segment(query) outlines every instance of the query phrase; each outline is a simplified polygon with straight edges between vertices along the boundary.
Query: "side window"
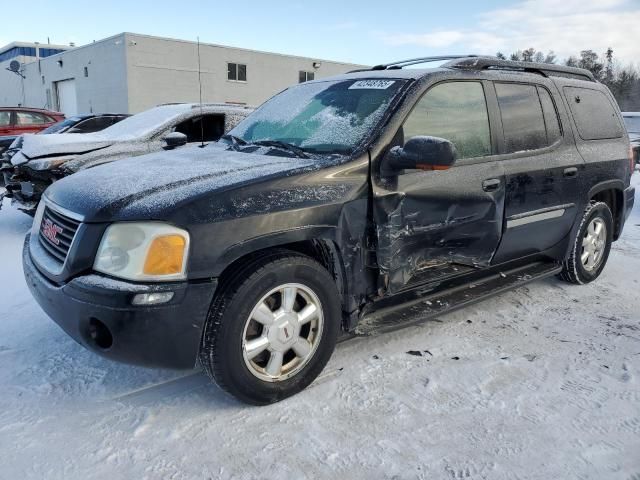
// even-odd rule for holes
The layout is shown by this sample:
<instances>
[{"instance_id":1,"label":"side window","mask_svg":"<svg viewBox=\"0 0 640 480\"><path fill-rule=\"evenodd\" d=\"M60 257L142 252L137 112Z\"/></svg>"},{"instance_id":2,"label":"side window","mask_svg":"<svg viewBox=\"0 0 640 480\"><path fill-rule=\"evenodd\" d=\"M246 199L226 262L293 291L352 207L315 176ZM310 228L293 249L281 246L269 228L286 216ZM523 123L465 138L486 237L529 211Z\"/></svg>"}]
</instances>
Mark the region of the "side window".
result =
<instances>
[{"instance_id":1,"label":"side window","mask_svg":"<svg viewBox=\"0 0 640 480\"><path fill-rule=\"evenodd\" d=\"M217 141L224 133L225 116L221 114L210 114L203 117L197 117L189 119L177 125L175 129L176 132L184 133L187 137L187 142L200 142L203 138L205 142Z\"/></svg>"},{"instance_id":2,"label":"side window","mask_svg":"<svg viewBox=\"0 0 640 480\"><path fill-rule=\"evenodd\" d=\"M572 87L564 87L564 92L577 127L578 133L583 140L594 140L618 138L622 137L623 131L616 112L611 102L603 92L586 88Z\"/></svg>"},{"instance_id":3,"label":"side window","mask_svg":"<svg viewBox=\"0 0 640 480\"><path fill-rule=\"evenodd\" d=\"M9 126L10 124L11 116L11 112L4 111L0 111L0 126Z\"/></svg>"},{"instance_id":4,"label":"side window","mask_svg":"<svg viewBox=\"0 0 640 480\"><path fill-rule=\"evenodd\" d=\"M551 145L561 138L562 134L556 108L552 98L548 91L544 88L538 86L538 92L543 111L544 118L547 134L548 145Z\"/></svg>"},{"instance_id":5,"label":"side window","mask_svg":"<svg viewBox=\"0 0 640 480\"><path fill-rule=\"evenodd\" d=\"M44 116L36 113L28 112L17 112L17 124L21 126L38 125L47 123Z\"/></svg>"},{"instance_id":6,"label":"side window","mask_svg":"<svg viewBox=\"0 0 640 480\"><path fill-rule=\"evenodd\" d=\"M112 124L112 121L110 117L95 117L83 121L79 123L71 129L71 133L90 133L100 131L106 128Z\"/></svg>"},{"instance_id":7,"label":"side window","mask_svg":"<svg viewBox=\"0 0 640 480\"><path fill-rule=\"evenodd\" d=\"M420 99L403 125L404 136L406 140L418 135L439 137L451 141L456 147L459 159L491 155L491 141L488 114L484 92L481 82L448 82L434 86Z\"/></svg>"},{"instance_id":8,"label":"side window","mask_svg":"<svg viewBox=\"0 0 640 480\"><path fill-rule=\"evenodd\" d=\"M539 149L548 146L547 136L542 109L536 87L532 85L496 83L495 86L502 119L505 141L506 153L511 153Z\"/></svg>"}]
</instances>

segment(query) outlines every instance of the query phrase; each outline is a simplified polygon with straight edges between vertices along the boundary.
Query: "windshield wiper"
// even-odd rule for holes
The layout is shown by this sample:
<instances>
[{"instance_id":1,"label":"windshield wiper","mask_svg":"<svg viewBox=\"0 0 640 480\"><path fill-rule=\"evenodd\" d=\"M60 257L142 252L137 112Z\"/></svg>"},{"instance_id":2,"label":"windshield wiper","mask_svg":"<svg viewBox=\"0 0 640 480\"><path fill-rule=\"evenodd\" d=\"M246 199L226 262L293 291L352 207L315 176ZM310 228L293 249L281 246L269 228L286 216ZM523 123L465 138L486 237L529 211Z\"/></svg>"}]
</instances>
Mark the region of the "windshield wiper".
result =
<instances>
[{"instance_id":1,"label":"windshield wiper","mask_svg":"<svg viewBox=\"0 0 640 480\"><path fill-rule=\"evenodd\" d=\"M239 137L233 135L227 134L225 134L220 138L225 140L229 140L235 145L246 145L247 143L245 140Z\"/></svg>"},{"instance_id":2,"label":"windshield wiper","mask_svg":"<svg viewBox=\"0 0 640 480\"><path fill-rule=\"evenodd\" d=\"M293 144L277 140L260 140L250 143L254 145L265 146L269 146L282 149L294 153L297 157L302 158L309 158L306 152L301 148Z\"/></svg>"}]
</instances>

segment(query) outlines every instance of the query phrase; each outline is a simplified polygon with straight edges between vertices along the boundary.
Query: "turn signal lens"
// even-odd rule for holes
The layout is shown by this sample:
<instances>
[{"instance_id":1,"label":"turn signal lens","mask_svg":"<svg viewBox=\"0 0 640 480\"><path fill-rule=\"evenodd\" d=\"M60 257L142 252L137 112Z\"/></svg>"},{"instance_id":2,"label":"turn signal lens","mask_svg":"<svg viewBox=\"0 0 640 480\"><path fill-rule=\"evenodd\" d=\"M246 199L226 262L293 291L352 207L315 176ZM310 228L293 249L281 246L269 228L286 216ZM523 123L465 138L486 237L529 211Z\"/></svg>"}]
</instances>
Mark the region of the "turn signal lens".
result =
<instances>
[{"instance_id":1,"label":"turn signal lens","mask_svg":"<svg viewBox=\"0 0 640 480\"><path fill-rule=\"evenodd\" d=\"M185 254L186 239L180 235L173 234L156 237L152 242L148 250L143 270L144 275L173 275L182 273Z\"/></svg>"}]
</instances>

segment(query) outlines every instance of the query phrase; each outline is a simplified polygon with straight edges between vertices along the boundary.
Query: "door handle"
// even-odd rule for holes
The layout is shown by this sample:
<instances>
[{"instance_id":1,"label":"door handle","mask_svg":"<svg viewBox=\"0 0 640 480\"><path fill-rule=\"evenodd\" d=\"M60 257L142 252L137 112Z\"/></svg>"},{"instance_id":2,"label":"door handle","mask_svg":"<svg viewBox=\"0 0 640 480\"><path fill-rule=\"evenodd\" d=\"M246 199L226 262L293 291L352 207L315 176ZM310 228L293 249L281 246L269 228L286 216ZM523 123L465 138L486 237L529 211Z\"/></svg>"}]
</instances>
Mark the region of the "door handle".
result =
<instances>
[{"instance_id":1,"label":"door handle","mask_svg":"<svg viewBox=\"0 0 640 480\"><path fill-rule=\"evenodd\" d=\"M578 170L576 167L570 167L565 169L564 169L563 173L565 177L569 177L569 178L577 176Z\"/></svg>"},{"instance_id":2,"label":"door handle","mask_svg":"<svg viewBox=\"0 0 640 480\"><path fill-rule=\"evenodd\" d=\"M485 192L493 192L498 190L501 184L501 183L500 179L494 179L488 179L483 181L482 183L482 187Z\"/></svg>"}]
</instances>

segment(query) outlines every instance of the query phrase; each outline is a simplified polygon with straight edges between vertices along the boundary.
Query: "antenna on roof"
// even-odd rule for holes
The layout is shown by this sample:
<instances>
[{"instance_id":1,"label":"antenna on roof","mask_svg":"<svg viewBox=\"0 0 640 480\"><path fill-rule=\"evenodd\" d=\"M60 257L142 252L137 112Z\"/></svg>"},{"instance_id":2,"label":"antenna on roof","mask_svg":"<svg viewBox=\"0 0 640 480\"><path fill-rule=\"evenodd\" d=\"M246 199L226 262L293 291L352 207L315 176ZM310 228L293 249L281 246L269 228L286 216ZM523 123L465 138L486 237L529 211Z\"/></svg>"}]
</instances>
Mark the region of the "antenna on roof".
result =
<instances>
[{"instance_id":1,"label":"antenna on roof","mask_svg":"<svg viewBox=\"0 0 640 480\"><path fill-rule=\"evenodd\" d=\"M201 116L200 117L201 139L201 148L205 147L204 138L204 122L203 107L202 92L201 69L200 44L199 37L198 35L197 40L197 48L198 70L199 96L200 112Z\"/></svg>"}]
</instances>

